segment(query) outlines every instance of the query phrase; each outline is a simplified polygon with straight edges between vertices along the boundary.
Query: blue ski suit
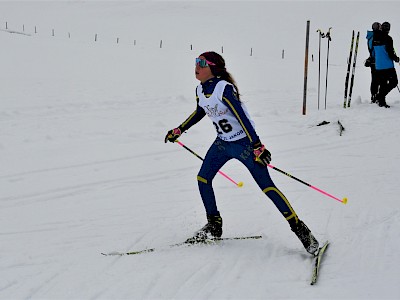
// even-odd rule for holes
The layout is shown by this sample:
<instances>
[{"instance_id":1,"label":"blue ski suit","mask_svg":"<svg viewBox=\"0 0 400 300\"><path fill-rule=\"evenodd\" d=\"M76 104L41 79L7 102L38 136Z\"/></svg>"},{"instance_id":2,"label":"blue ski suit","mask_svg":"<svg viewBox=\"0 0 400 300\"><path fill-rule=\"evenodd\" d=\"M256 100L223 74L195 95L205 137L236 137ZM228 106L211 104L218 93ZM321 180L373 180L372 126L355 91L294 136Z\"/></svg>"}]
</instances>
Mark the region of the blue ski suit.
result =
<instances>
[{"instance_id":1,"label":"blue ski suit","mask_svg":"<svg viewBox=\"0 0 400 300\"><path fill-rule=\"evenodd\" d=\"M297 222L298 218L297 215L284 195L274 184L268 172L268 168L255 161L255 156L253 152L253 145L260 140L255 130L253 121L249 117L247 110L243 103L241 102L233 85L217 77L215 77L201 84L196 88L196 96L197 106L195 111L179 126L183 132L198 122L206 115L210 117L216 127L217 137L209 149L205 157L197 177L199 189L201 196L207 215L219 215L214 192L212 182L217 173L224 164L232 159L237 159L245 165L262 191L270 198L286 220Z\"/></svg>"}]
</instances>

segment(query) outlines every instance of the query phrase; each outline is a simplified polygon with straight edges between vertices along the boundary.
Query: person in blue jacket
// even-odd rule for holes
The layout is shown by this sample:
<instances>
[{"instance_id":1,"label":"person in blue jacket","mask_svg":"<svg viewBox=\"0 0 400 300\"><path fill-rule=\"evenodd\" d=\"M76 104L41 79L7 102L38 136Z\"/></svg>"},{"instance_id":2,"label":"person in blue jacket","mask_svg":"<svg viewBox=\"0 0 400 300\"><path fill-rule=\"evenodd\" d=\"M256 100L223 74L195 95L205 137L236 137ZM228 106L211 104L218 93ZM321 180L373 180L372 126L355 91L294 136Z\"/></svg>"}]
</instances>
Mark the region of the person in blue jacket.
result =
<instances>
[{"instance_id":1,"label":"person in blue jacket","mask_svg":"<svg viewBox=\"0 0 400 300\"><path fill-rule=\"evenodd\" d=\"M218 209L212 184L213 179L222 166L231 159L237 159L245 165L262 191L270 198L283 216L288 222L292 230L298 237L307 251L313 255L318 250L319 244L307 226L301 221L285 196L274 184L269 174L267 166L271 159L271 153L265 148L256 132L254 123L250 116L246 107L240 98L238 87L232 76L226 69L225 61L222 56L215 52L206 52L196 58L195 75L200 82L196 89L196 109L181 125L167 132L165 141L174 142L186 131L202 119L206 115L210 118L216 129L217 137L207 152L197 177L199 190L206 212L208 223L196 233L193 238L188 239L189 242L201 242L209 238L218 238L222 236L222 218Z\"/></svg>"},{"instance_id":2,"label":"person in blue jacket","mask_svg":"<svg viewBox=\"0 0 400 300\"><path fill-rule=\"evenodd\" d=\"M376 74L379 87L377 92L376 97L377 102L380 107L390 107L386 102L386 96L391 90L397 86L398 82L397 74L394 66L394 62L399 62L399 58L396 54L394 50L392 37L389 35L390 27L390 23L384 22L381 26L381 30L374 35L372 45L372 51L375 62Z\"/></svg>"},{"instance_id":3,"label":"person in blue jacket","mask_svg":"<svg viewBox=\"0 0 400 300\"><path fill-rule=\"evenodd\" d=\"M376 75L375 60L373 56L372 49L373 51L373 43L374 33L380 34L378 33L381 29L381 24L378 22L374 22L372 25L372 31L367 31L367 35L366 37L367 41L367 45L370 56L369 57L366 61L365 64L366 67L370 67L371 71L371 82L370 86L371 98L371 103L376 103L376 95L378 91L378 86L379 88L377 77Z\"/></svg>"}]
</instances>

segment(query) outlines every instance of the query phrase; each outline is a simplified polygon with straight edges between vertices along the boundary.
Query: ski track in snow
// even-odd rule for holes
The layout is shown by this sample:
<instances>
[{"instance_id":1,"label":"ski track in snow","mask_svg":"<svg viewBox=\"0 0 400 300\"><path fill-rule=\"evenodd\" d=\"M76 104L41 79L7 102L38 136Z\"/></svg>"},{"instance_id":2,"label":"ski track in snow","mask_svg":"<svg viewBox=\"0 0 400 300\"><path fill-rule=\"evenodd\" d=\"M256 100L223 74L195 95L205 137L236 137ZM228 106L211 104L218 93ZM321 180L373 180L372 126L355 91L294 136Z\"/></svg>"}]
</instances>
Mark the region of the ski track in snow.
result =
<instances>
[{"instance_id":1,"label":"ski track in snow","mask_svg":"<svg viewBox=\"0 0 400 300\"><path fill-rule=\"evenodd\" d=\"M231 2L214 3L211 10L208 2L139 2L0 2L0 18L8 22L9 29L0 28L3 56L1 77L0 138L0 279L0 299L397 299L400 292L397 247L400 243L400 211L398 203L400 162L399 131L400 96L396 88L387 96L391 109L382 109L369 103L369 70L361 65L367 56L364 33L375 20L390 20L395 47L399 44L398 2L346 2L347 10L336 2ZM237 181L244 181L244 187L239 189L218 174L213 183L224 222L224 237L262 235L260 240L224 241L216 245L170 248L166 246L185 240L206 222L196 180L201 161L178 145L164 143L165 132L186 119L195 109L193 58L205 50L220 50L223 44L227 64L238 82L243 100L255 121L258 134L272 154L272 164L289 173L340 198L349 197L348 205L343 205L271 169L272 178L322 244L326 240L332 242L323 261L317 285L310 288L312 260L270 201L258 188L245 168L236 161L228 162L222 170ZM317 109L318 46L315 29L332 28L327 109ZM343 109L343 88L351 29L361 30L361 35L351 109ZM203 120L181 137L181 141L203 157L215 137L210 120ZM312 26L309 69L307 116L301 115L304 57L305 21L310 18ZM159 252L119 257L103 257L100 252L141 250L155 247ZM320 104L323 108L325 68L322 60ZM371 13L352 14L359 6ZM239 11L240 18L225 18L221 27L221 16L236 16ZM339 136L338 119L346 130ZM271 30L271 24L279 24L279 30ZM323 60L326 43L324 39L322 52ZM54 25L56 37L50 36ZM99 42L92 41L96 32ZM331 124L318 126L324 120ZM32 32L37 24L39 33ZM249 56L250 46L255 51ZM280 58L285 48L285 59Z\"/></svg>"}]
</instances>

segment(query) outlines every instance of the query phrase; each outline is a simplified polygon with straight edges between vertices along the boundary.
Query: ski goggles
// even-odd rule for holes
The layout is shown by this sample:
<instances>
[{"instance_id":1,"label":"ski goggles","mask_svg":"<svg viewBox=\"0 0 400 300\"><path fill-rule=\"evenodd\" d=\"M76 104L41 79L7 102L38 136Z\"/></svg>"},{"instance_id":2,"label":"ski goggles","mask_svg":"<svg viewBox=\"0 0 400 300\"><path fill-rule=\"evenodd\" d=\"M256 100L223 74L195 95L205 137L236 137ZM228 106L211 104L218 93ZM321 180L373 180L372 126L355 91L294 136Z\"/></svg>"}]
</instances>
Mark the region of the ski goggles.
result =
<instances>
[{"instance_id":1,"label":"ski goggles","mask_svg":"<svg viewBox=\"0 0 400 300\"><path fill-rule=\"evenodd\" d=\"M215 64L205 59L200 58L196 58L195 63L196 61L196 65L198 65L202 68L204 68L210 66L210 65L215 66Z\"/></svg>"}]
</instances>

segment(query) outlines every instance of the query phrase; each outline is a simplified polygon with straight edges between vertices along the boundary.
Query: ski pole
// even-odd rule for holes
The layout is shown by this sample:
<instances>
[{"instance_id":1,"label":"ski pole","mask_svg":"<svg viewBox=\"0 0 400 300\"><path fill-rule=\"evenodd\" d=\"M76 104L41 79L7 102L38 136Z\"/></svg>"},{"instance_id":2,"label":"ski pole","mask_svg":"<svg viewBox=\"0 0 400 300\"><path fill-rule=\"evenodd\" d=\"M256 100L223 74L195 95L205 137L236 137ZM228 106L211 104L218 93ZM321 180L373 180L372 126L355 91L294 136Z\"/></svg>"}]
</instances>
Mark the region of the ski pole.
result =
<instances>
[{"instance_id":1,"label":"ski pole","mask_svg":"<svg viewBox=\"0 0 400 300\"><path fill-rule=\"evenodd\" d=\"M325 109L326 111L327 101L327 95L328 81L328 77L329 59L329 53L331 37L330 33L331 27L330 27L325 35L326 38L328 38L327 55L326 72L326 77L325 94Z\"/></svg>"},{"instance_id":2,"label":"ski pole","mask_svg":"<svg viewBox=\"0 0 400 300\"><path fill-rule=\"evenodd\" d=\"M268 164L268 168L269 167L291 178L321 193L342 203L345 204L347 204L348 199L346 197L342 199L340 199L318 188L297 178L286 172L270 164Z\"/></svg>"},{"instance_id":3,"label":"ski pole","mask_svg":"<svg viewBox=\"0 0 400 300\"><path fill-rule=\"evenodd\" d=\"M201 160L204 161L204 159L192 150L186 146L178 140L174 141L179 144L181 146L187 150L195 156ZM223 172L219 170L218 173L219 173L233 183L238 187L243 187L243 182L239 182L237 183L227 175Z\"/></svg>"},{"instance_id":4,"label":"ski pole","mask_svg":"<svg viewBox=\"0 0 400 300\"><path fill-rule=\"evenodd\" d=\"M319 48L318 65L318 109L319 111L320 101L320 82L321 64L321 38L324 38L325 36L325 35L319 28L317 31L319 34Z\"/></svg>"}]
</instances>

